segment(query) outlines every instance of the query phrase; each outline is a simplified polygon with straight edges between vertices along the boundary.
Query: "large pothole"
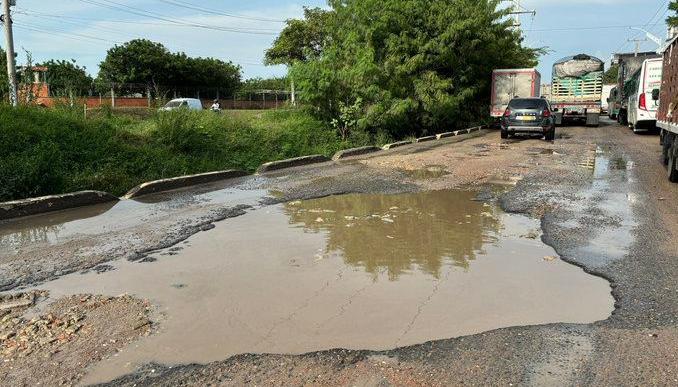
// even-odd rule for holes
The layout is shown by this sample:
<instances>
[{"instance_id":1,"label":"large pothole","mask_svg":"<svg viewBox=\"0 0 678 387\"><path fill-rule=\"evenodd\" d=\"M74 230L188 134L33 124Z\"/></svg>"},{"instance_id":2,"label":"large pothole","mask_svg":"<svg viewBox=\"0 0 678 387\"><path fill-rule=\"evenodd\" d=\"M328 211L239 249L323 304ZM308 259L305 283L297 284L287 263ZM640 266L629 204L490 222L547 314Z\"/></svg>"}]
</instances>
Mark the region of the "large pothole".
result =
<instances>
[{"instance_id":1,"label":"large pothole","mask_svg":"<svg viewBox=\"0 0 678 387\"><path fill-rule=\"evenodd\" d=\"M126 293L152 300L162 314L159 331L94 367L85 382L102 382L133 371L139 365L150 362L174 364L211 362L241 353L302 353L335 348L382 350L440 339L462 336L510 326L564 322L588 323L608 318L614 306L608 283L558 259L553 249L541 242L540 223L527 217L503 213L494 203L476 201L477 191L438 191L397 195L343 195L261 208L241 217L218 223L215 229L191 237L185 244L153 254L154 263L115 262L113 271L69 275L42 286L53 296L87 293L115 295Z\"/></svg>"}]
</instances>

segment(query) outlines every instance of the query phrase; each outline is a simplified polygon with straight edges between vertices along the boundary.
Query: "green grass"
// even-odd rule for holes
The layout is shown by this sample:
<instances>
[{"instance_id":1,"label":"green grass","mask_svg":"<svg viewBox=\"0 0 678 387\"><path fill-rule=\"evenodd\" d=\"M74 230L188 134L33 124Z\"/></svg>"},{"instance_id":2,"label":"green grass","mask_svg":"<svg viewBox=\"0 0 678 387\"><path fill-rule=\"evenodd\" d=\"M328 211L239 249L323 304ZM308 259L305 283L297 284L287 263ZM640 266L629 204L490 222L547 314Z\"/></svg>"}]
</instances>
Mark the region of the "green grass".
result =
<instances>
[{"instance_id":1,"label":"green grass","mask_svg":"<svg viewBox=\"0 0 678 387\"><path fill-rule=\"evenodd\" d=\"M85 120L80 109L46 109L26 107L15 109L0 105L0 201L85 190L103 190L119 196L138 184L150 180L225 169L240 169L252 172L264 162L312 154L332 155L337 150L370 144L383 139L375 139L363 133L354 133L350 140L342 141L334 131L302 110L226 112L222 114L186 111L167 113L153 113L150 118L103 112Z\"/></svg>"}]
</instances>

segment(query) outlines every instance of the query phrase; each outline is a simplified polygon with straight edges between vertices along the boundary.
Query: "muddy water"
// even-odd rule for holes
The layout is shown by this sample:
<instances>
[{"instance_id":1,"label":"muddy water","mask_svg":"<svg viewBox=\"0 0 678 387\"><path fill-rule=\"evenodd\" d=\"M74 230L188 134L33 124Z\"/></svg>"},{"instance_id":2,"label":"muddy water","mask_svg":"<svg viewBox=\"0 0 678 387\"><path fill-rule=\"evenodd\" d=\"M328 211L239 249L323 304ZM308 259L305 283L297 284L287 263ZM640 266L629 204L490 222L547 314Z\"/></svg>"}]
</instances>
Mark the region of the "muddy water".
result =
<instances>
[{"instance_id":1,"label":"muddy water","mask_svg":"<svg viewBox=\"0 0 678 387\"><path fill-rule=\"evenodd\" d=\"M46 285L53 297L76 293L118 294L128 293L147 298L159 307L159 331L91 369L85 383L106 381L134 370L136 366L152 361L169 364L217 361L239 353L299 353L336 348L380 350L480 332L508 326L561 322L586 323L607 318L614 307L608 283L556 258L555 252L539 240L539 223L524 217L504 214L495 205L474 201L475 192L444 191L404 195L347 195L263 208L221 223L213 230L195 235L179 250L159 252L155 263L119 262L113 272L69 275Z\"/></svg>"}]
</instances>

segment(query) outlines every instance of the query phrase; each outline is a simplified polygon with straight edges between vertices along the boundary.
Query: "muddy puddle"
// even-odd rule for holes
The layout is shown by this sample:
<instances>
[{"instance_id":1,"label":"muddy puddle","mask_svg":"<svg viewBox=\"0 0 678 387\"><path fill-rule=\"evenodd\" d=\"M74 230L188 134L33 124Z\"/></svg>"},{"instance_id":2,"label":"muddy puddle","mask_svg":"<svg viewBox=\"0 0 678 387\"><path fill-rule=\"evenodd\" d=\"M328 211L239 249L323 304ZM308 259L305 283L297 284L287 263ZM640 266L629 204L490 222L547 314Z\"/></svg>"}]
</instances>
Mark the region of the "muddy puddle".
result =
<instances>
[{"instance_id":1,"label":"muddy puddle","mask_svg":"<svg viewBox=\"0 0 678 387\"><path fill-rule=\"evenodd\" d=\"M156 263L114 262L115 270L102 273L72 274L40 287L51 291L51 297L82 293L117 295L127 293L150 300L158 308L157 332L91 369L85 383L106 381L135 370L138 365L150 362L169 364L204 363L243 353L302 353L335 348L382 350L476 333L509 326L563 322L587 323L608 318L614 306L608 283L558 259L554 251L540 241L540 223L525 217L505 214L493 204L476 201L477 192L443 191L400 195L346 195L260 208L240 217L218 223L213 230L196 235L177 247L155 254Z\"/></svg>"},{"instance_id":2,"label":"muddy puddle","mask_svg":"<svg viewBox=\"0 0 678 387\"><path fill-rule=\"evenodd\" d=\"M255 205L268 193L264 190L249 190L233 188L218 189L208 185L200 187L206 191L197 190L171 191L172 192L145 196L136 200L127 200L82 207L0 222L0 256L17 254L21 249L42 244L51 245L64 242L80 236L94 236L99 234L112 233L151 222L164 214L178 214L185 210L189 211L197 205L228 207L240 204Z\"/></svg>"}]
</instances>

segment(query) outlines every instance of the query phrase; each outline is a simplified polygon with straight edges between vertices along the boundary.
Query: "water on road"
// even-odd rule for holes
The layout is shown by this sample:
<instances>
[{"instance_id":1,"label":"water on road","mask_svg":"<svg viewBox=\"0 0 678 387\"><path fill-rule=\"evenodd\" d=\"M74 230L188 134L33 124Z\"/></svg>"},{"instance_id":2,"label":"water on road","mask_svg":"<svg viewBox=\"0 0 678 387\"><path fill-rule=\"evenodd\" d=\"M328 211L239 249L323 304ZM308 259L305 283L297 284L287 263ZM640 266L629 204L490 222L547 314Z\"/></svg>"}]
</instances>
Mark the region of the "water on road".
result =
<instances>
[{"instance_id":1,"label":"water on road","mask_svg":"<svg viewBox=\"0 0 678 387\"><path fill-rule=\"evenodd\" d=\"M561 322L587 323L607 318L614 307L608 282L560 260L552 249L541 242L539 222L522 216L503 213L495 204L475 201L476 191L439 191L403 195L345 195L260 208L245 215L218 223L215 229L195 235L184 244L152 254L158 261L150 263L116 262L114 271L68 275L39 288L49 290L52 298L81 293L117 295L127 293L148 299L159 308L158 331L112 358L97 364L84 382L102 382L132 371L139 365L150 362L173 364L217 361L239 353L300 353L337 348L383 350L439 339L468 335L503 327Z\"/></svg>"}]
</instances>

